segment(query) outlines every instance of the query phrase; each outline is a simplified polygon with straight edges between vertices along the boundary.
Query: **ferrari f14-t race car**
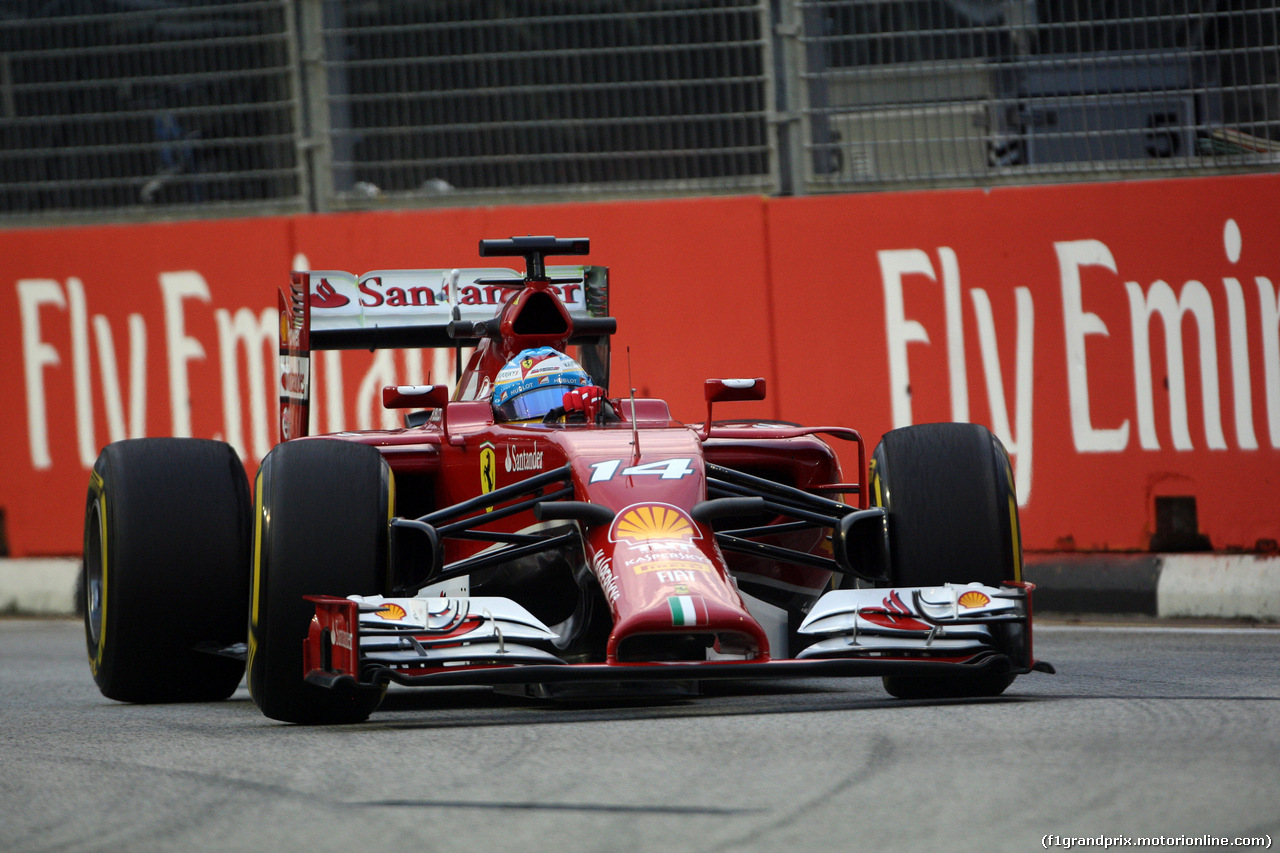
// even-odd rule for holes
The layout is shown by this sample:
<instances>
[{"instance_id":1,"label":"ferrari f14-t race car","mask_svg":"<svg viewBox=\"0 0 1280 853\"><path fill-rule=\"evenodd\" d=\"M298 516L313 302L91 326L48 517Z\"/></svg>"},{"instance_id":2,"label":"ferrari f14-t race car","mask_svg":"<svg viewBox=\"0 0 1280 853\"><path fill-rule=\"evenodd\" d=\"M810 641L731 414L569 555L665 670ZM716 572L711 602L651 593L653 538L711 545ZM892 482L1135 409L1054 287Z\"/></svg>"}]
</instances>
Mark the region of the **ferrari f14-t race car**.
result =
<instances>
[{"instance_id":1,"label":"ferrari f14-t race car","mask_svg":"<svg viewBox=\"0 0 1280 853\"><path fill-rule=\"evenodd\" d=\"M229 697L246 673L253 700L269 718L300 723L342 723L367 719L390 685L489 685L539 698L686 689L711 680L881 675L888 693L904 698L995 696L1022 673L1053 670L1031 654L1031 586L1022 582L1017 504L1008 457L1000 443L982 426L958 423L911 426L887 433L868 461L862 437L851 428L712 418L717 403L765 398L764 379L707 379L705 422L677 423L663 400L611 393L607 268L546 265L547 256L587 255L587 239L521 237L480 242L481 256L523 256L526 268L295 273L281 296L281 442L261 462L252 492L241 460L224 442L185 438L136 439L107 445L92 472L85 523L85 624L91 670L105 696L131 702L202 701ZM307 436L311 351L390 347L452 347L473 349L451 392L445 384L386 387L382 404L406 410L405 428ZM847 478L828 440L846 442L859 468Z\"/></svg>"}]
</instances>

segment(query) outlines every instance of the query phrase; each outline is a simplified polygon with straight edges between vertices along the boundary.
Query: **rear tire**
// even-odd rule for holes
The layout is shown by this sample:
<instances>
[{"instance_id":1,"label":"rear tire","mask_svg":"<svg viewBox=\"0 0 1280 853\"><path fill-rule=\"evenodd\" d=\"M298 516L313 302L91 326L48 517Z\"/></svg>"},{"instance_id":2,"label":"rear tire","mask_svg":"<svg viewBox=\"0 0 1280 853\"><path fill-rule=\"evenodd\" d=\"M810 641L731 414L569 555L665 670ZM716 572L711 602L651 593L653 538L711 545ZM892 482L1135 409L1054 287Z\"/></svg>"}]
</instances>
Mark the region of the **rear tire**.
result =
<instances>
[{"instance_id":1,"label":"rear tire","mask_svg":"<svg viewBox=\"0 0 1280 853\"><path fill-rule=\"evenodd\" d=\"M222 700L233 694L244 674L244 661L195 649L199 644L215 650L246 641L245 610L248 604L251 515L248 486L243 465L230 445L209 440L182 438L147 438L116 442L103 449L94 465L87 498L81 591L89 664L103 696L120 701L142 703Z\"/></svg>"},{"instance_id":2,"label":"rear tire","mask_svg":"<svg viewBox=\"0 0 1280 853\"><path fill-rule=\"evenodd\" d=\"M250 612L248 678L251 695L262 712L272 719L301 724L338 724L364 721L381 701L382 692L322 688L304 681L303 647L316 608L304 595L371 595L386 591L389 519L393 500L391 471L379 452L371 446L333 439L310 439L279 444L262 462L257 478L255 514L257 527Z\"/></svg>"},{"instance_id":3,"label":"rear tire","mask_svg":"<svg viewBox=\"0 0 1280 853\"><path fill-rule=\"evenodd\" d=\"M890 586L923 587L976 582L997 588L1004 581L1021 581L1022 552L1013 474L1005 447L984 426L962 423L939 423L905 427L885 434L873 455L870 474L872 503L889 510ZM890 694L903 699L998 696L1011 684L1015 676L1001 672L984 672L951 677L885 676L883 685Z\"/></svg>"}]
</instances>

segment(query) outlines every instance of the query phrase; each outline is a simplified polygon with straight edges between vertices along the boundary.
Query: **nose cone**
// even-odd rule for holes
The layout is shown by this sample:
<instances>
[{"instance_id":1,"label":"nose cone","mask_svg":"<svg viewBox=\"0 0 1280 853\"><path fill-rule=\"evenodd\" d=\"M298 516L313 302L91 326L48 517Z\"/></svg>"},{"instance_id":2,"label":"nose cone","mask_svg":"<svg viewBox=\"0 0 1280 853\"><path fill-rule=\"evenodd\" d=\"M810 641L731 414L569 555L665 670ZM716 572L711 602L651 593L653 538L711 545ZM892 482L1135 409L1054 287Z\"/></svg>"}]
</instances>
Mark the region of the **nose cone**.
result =
<instances>
[{"instance_id":1,"label":"nose cone","mask_svg":"<svg viewBox=\"0 0 1280 853\"><path fill-rule=\"evenodd\" d=\"M631 612L616 624L608 642L608 662L613 663L664 661L702 661L720 658L731 658L764 662L769 659L768 641L761 626L748 614L740 602L725 600L726 596L718 596L704 584L690 584L655 590L648 604Z\"/></svg>"},{"instance_id":2,"label":"nose cone","mask_svg":"<svg viewBox=\"0 0 1280 853\"><path fill-rule=\"evenodd\" d=\"M752 660L768 660L768 640L762 627L751 617L728 576L719 552L687 513L672 505L638 504L617 513L605 548L612 551L610 556L598 556L595 564L608 572L601 585L610 592L616 621L608 643L608 661L620 663L650 661L696 661L728 656Z\"/></svg>"}]
</instances>

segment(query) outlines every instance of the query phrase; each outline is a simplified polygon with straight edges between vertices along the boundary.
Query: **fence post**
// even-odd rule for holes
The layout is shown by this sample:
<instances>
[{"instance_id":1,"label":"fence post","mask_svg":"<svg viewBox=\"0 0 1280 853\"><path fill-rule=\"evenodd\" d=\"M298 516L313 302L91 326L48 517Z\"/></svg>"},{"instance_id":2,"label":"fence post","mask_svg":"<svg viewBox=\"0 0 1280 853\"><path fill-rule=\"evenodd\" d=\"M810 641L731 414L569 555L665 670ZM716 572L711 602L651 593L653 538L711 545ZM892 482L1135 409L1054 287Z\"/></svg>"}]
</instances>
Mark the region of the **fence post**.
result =
<instances>
[{"instance_id":1,"label":"fence post","mask_svg":"<svg viewBox=\"0 0 1280 853\"><path fill-rule=\"evenodd\" d=\"M799 5L802 0L773 0L769 3L772 82L771 91L774 107L768 112L773 138L773 148L776 161L777 191L779 195L805 195L805 181L801 165L804 148L800 91L803 59Z\"/></svg>"},{"instance_id":2,"label":"fence post","mask_svg":"<svg viewBox=\"0 0 1280 853\"><path fill-rule=\"evenodd\" d=\"M300 110L297 141L299 158L303 164L306 206L312 213L331 210L334 191L334 172L327 75L324 62L324 11L329 0L300 0L297 7L296 26L297 70Z\"/></svg>"}]
</instances>

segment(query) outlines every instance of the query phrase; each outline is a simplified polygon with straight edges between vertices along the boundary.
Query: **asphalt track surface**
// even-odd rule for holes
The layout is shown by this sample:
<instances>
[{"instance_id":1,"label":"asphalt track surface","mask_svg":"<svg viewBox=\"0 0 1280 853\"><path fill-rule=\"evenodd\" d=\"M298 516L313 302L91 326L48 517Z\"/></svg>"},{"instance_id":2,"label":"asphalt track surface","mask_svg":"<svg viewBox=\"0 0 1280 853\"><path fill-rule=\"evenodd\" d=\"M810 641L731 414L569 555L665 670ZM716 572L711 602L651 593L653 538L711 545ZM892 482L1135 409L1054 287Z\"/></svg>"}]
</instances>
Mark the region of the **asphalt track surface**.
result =
<instances>
[{"instance_id":1,"label":"asphalt track surface","mask_svg":"<svg viewBox=\"0 0 1280 853\"><path fill-rule=\"evenodd\" d=\"M787 681L713 686L700 698L648 702L542 703L473 690L398 692L365 724L335 729L285 726L261 717L242 687L228 702L178 706L129 706L102 699L88 673L80 624L70 620L0 619L0 851L449 851L723 851L1040 850L1047 837L1262 837L1280 843L1280 629L1272 627L1084 624L1045 624L1036 637L1037 656L1054 662L1060 674L1022 676L1002 699L905 703L887 697L876 680ZM1227 849L1213 845L1163 846L1144 849Z\"/></svg>"}]
</instances>

